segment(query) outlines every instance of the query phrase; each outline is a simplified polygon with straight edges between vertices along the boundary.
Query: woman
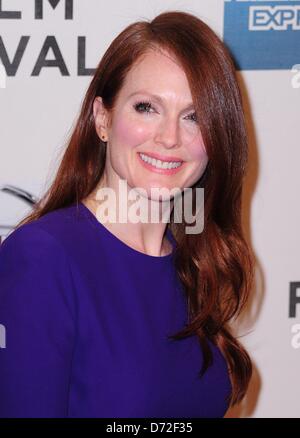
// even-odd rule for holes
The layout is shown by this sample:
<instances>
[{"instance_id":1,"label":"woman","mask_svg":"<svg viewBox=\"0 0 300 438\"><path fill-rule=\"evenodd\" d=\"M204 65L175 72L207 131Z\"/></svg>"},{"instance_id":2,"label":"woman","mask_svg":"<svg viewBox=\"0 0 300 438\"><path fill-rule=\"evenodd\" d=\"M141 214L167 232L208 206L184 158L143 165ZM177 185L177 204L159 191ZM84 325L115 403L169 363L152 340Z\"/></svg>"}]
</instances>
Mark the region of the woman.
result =
<instances>
[{"instance_id":1,"label":"woman","mask_svg":"<svg viewBox=\"0 0 300 438\"><path fill-rule=\"evenodd\" d=\"M150 22L136 22L121 32L106 51L88 88L79 117L53 184L29 216L9 235L0 248L0 322L6 327L7 347L1 350L0 377L1 381L0 416L67 417L223 417L228 409L244 397L251 375L251 361L245 349L231 333L229 323L243 308L250 292L253 275L252 259L241 229L241 194L247 159L247 139L241 99L233 63L224 44L206 24L191 14L175 11L161 14ZM159 197L151 192L151 188L166 188L168 193L174 188L205 191L204 228L200 234L186 234L186 221L175 222L173 207L168 221L138 222L130 220L128 211L124 221L100 220L101 190L108 188L121 200L120 181L141 195L142 208L151 206L155 212L164 212L168 200L174 203L172 196ZM123 204L109 202L106 206L110 212L119 214L132 205L129 196Z\"/></svg>"}]
</instances>

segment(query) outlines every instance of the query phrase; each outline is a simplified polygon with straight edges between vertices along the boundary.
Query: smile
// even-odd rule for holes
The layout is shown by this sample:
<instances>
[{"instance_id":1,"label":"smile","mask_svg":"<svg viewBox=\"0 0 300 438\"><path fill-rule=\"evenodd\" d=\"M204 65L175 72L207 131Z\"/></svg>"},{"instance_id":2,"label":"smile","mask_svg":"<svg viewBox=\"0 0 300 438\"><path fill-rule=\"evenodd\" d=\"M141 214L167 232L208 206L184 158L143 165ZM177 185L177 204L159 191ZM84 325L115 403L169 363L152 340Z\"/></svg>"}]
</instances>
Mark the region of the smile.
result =
<instances>
[{"instance_id":1,"label":"smile","mask_svg":"<svg viewBox=\"0 0 300 438\"><path fill-rule=\"evenodd\" d=\"M171 169L179 167L182 165L182 162L178 162L166 161L158 160L154 158L152 158L145 154L141 153L139 154L143 161L150 164L155 167L161 169Z\"/></svg>"},{"instance_id":2,"label":"smile","mask_svg":"<svg viewBox=\"0 0 300 438\"><path fill-rule=\"evenodd\" d=\"M153 158L143 153L138 153L141 162L147 169L157 173L171 175L179 171L183 165L183 161L165 161Z\"/></svg>"}]
</instances>

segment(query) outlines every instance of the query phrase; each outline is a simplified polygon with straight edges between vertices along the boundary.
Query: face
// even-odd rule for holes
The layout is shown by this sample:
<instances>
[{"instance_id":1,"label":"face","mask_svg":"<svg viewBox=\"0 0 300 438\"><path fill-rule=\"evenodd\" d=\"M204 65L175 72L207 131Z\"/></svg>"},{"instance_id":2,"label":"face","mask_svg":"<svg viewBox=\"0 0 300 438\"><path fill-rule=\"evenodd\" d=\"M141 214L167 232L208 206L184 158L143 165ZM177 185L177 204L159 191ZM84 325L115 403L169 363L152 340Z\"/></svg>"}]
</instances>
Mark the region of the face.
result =
<instances>
[{"instance_id":1,"label":"face","mask_svg":"<svg viewBox=\"0 0 300 438\"><path fill-rule=\"evenodd\" d=\"M94 102L94 114L96 130L100 138L104 133L108 141L105 173L108 181L115 182L120 179L126 179L129 191L132 187L146 190L148 199L156 200L151 192L151 188L166 188L170 190L176 187L182 190L191 186L203 175L208 159L192 102L192 98L188 82L184 71L173 57L165 52L151 50L130 70L117 99L110 123L108 121L110 116L103 107L101 97L97 97ZM151 161L155 159L161 161Z\"/></svg>"}]
</instances>

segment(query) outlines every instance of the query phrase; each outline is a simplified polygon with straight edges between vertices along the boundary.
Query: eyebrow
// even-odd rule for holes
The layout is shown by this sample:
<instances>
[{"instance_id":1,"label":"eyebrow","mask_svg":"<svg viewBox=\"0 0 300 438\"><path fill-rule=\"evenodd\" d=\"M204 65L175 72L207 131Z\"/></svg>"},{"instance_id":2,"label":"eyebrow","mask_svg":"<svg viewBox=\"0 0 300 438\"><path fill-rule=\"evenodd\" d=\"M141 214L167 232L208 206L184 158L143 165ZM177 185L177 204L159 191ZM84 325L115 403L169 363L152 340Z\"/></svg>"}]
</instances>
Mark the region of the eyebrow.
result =
<instances>
[{"instance_id":1,"label":"eyebrow","mask_svg":"<svg viewBox=\"0 0 300 438\"><path fill-rule=\"evenodd\" d=\"M128 97L130 98L136 95L141 94L146 94L150 96L161 103L162 105L163 103L163 99L158 95L150 93L145 90L141 90L134 92L129 95ZM194 104L192 102L188 104L184 111L190 109L194 108Z\"/></svg>"}]
</instances>

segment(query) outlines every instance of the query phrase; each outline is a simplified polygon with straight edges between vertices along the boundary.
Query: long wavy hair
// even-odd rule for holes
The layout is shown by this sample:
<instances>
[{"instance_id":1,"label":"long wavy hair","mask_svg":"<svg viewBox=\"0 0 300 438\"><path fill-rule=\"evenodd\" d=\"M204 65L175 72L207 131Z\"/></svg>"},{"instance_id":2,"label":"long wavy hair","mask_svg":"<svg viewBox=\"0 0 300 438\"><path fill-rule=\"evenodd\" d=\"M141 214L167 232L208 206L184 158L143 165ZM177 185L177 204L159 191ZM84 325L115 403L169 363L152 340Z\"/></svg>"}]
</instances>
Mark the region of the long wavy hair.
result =
<instances>
[{"instance_id":1,"label":"long wavy hair","mask_svg":"<svg viewBox=\"0 0 300 438\"><path fill-rule=\"evenodd\" d=\"M252 288L254 267L252 255L244 237L241 222L241 199L243 182L248 158L248 143L241 95L232 58L228 49L214 31L200 19L192 14L179 11L168 11L160 14L151 21L138 21L125 28L113 41L104 54L98 65L87 91L75 126L67 141L67 146L53 182L42 198L34 206L32 212L19 223L17 227L34 220L54 210L78 203L96 188L104 172L107 148L96 132L93 111L93 103L96 96L101 96L107 110L113 111L115 101L128 72L146 51L163 49L174 55L181 64L188 80L198 120L208 157L208 164L199 181L192 188L194 196L195 187L203 187L205 192L204 209L204 230L198 234L185 234L185 220L176 223L171 213L169 226L177 242L175 257L176 269L185 291L188 304L188 323L185 328L171 337L177 340L193 335L198 337L203 353L203 362L199 374L203 375L211 364L213 358L208 339L220 348L227 362L232 389L228 397L229 406L233 406L242 400L247 390L252 371L251 359L243 346L232 333L230 322L238 316L245 306Z\"/></svg>"}]
</instances>

